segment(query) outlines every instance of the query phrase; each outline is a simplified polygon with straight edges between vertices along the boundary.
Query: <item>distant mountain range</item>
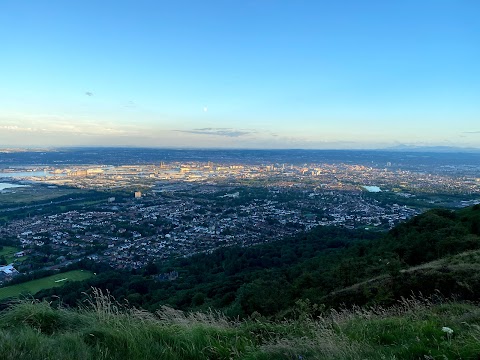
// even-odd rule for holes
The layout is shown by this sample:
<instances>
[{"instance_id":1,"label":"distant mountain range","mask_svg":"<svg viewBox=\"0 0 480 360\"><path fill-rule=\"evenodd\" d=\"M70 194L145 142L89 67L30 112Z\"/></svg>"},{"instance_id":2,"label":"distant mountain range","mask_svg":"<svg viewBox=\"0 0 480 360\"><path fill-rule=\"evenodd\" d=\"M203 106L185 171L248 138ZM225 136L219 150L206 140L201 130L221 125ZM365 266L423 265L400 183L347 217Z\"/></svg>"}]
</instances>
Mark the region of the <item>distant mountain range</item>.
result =
<instances>
[{"instance_id":1,"label":"distant mountain range","mask_svg":"<svg viewBox=\"0 0 480 360\"><path fill-rule=\"evenodd\" d=\"M382 149L378 150L396 151L407 152L448 152L453 153L457 152L480 153L480 149L478 148L465 147L443 146L420 146L400 144L395 146Z\"/></svg>"}]
</instances>

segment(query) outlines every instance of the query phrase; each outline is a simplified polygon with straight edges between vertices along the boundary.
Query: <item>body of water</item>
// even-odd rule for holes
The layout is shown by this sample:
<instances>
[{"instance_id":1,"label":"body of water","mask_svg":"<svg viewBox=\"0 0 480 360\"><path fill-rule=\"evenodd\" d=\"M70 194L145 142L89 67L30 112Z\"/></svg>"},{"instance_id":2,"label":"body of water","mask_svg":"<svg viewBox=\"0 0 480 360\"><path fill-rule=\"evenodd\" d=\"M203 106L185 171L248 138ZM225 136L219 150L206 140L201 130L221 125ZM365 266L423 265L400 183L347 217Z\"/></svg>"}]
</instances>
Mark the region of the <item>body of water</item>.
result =
<instances>
[{"instance_id":1,"label":"body of water","mask_svg":"<svg viewBox=\"0 0 480 360\"><path fill-rule=\"evenodd\" d=\"M28 187L28 185L19 185L10 183L6 183L0 182L0 190L11 188Z\"/></svg>"},{"instance_id":2,"label":"body of water","mask_svg":"<svg viewBox=\"0 0 480 360\"><path fill-rule=\"evenodd\" d=\"M380 192L382 191L380 187L376 186L363 186L363 188L364 188L369 192Z\"/></svg>"},{"instance_id":3,"label":"body of water","mask_svg":"<svg viewBox=\"0 0 480 360\"><path fill-rule=\"evenodd\" d=\"M35 177L42 177L49 176L53 175L47 172L43 171L22 171L18 172L0 172L0 178L4 177L7 178L16 178Z\"/></svg>"}]
</instances>

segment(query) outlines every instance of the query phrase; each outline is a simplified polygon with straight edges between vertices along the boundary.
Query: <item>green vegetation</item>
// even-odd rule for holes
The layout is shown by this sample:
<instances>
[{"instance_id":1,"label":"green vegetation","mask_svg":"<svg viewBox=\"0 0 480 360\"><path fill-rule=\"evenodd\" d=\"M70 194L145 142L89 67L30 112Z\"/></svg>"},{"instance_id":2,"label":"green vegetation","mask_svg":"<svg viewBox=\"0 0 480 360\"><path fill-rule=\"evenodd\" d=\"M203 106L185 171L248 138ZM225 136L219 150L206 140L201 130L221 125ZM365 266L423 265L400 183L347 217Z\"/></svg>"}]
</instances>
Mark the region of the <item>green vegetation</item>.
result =
<instances>
[{"instance_id":1,"label":"green vegetation","mask_svg":"<svg viewBox=\"0 0 480 360\"><path fill-rule=\"evenodd\" d=\"M381 234L364 231L355 231L331 227L325 228L319 227L310 232L292 238L249 248L230 247L221 249L211 254L175 259L163 264L153 264L140 273L122 273L118 271L103 272L83 284L67 285L60 289L53 289L39 293L38 298L48 297L51 301L59 296L65 304L73 306L84 297L83 293L94 287L109 291L119 300L127 299L132 305L153 310L164 304L184 310L204 310L210 307L223 310L230 316L244 316L256 311L266 315L272 315L293 305L298 297L291 285L290 281L296 282L296 273L310 262L316 263L320 261L333 268L340 255L339 250L354 242L371 241L379 238ZM264 286L266 291L284 289L281 300L271 304L262 299L256 290ZM179 271L179 278L174 281L160 281L154 276L172 271ZM295 287L307 289L304 277L300 277ZM327 291L334 288L330 286L321 291ZM92 265L84 263L86 268ZM326 277L332 277L330 273Z\"/></svg>"},{"instance_id":2,"label":"green vegetation","mask_svg":"<svg viewBox=\"0 0 480 360\"><path fill-rule=\"evenodd\" d=\"M64 286L41 291L36 295L49 301L14 301L0 315L0 358L5 359L191 359L286 359L480 359L480 307L471 301L480 300L480 204L457 211L433 209L385 233L320 227L294 237L250 248L224 248L212 253L177 259L161 264L149 264L143 271L133 273L105 271L83 282L68 282ZM161 276L171 271L178 271L178 279L168 280ZM59 281L74 272L89 276L93 273L78 271L55 275ZM92 269L99 265L85 261L76 265ZM455 294L455 302L446 299ZM212 312L209 307L223 312ZM32 284L35 280L20 285Z\"/></svg>"},{"instance_id":3,"label":"green vegetation","mask_svg":"<svg viewBox=\"0 0 480 360\"><path fill-rule=\"evenodd\" d=\"M49 188L48 186L35 184L30 187L22 188L17 188L22 190L4 194L0 194L0 224L5 223L11 220L23 218L33 215L46 214L54 214L63 211L68 211L78 209L84 206L88 206L106 201L108 194L99 191L70 188L65 186L56 188Z\"/></svg>"},{"instance_id":4,"label":"green vegetation","mask_svg":"<svg viewBox=\"0 0 480 360\"><path fill-rule=\"evenodd\" d=\"M3 299L13 297L17 297L24 294L34 294L42 290L65 285L68 282L72 282L85 280L93 276L92 272L80 270L75 270L53 275L33 280L18 284L0 288L0 299Z\"/></svg>"},{"instance_id":5,"label":"green vegetation","mask_svg":"<svg viewBox=\"0 0 480 360\"><path fill-rule=\"evenodd\" d=\"M381 205L385 205L394 203L424 210L438 208L443 208L456 209L461 201L468 201L472 199L471 194L455 193L452 192L448 193L439 193L437 192L433 193L417 191L419 189L404 189L409 195L405 196L405 193L401 193L401 189L397 189L397 191L389 192L391 191L385 191L374 193L365 191L362 196L377 200Z\"/></svg>"},{"instance_id":6,"label":"green vegetation","mask_svg":"<svg viewBox=\"0 0 480 360\"><path fill-rule=\"evenodd\" d=\"M447 297L454 295L466 300L480 300L480 263L476 262L477 252L480 248L480 205L456 211L437 209L425 213L395 228L386 234L376 232L326 227L318 227L309 232L287 239L249 248L230 247L221 249L212 253L177 259L162 264L151 264L144 270L134 273L104 272L84 283L43 291L37 296L54 301L58 295L67 305L74 306L92 286L108 290L119 300L128 300L132 305L153 311L166 304L181 310L204 311L210 308L220 309L231 317L246 317L255 312L267 316L281 318L290 317L297 300L310 301L315 304L336 308L339 304L364 305L390 305L400 298L420 293L427 295L441 293ZM162 281L155 276L177 270L179 277L172 281ZM455 265L453 258L464 262ZM473 258L469 263L461 259Z\"/></svg>"},{"instance_id":7,"label":"green vegetation","mask_svg":"<svg viewBox=\"0 0 480 360\"><path fill-rule=\"evenodd\" d=\"M50 188L47 186L34 184L28 187L21 187L13 189L14 191L3 193L0 197L0 208L4 208L9 206L30 204L31 203L37 203L49 201L64 197L87 193L83 190L64 186L60 187Z\"/></svg>"},{"instance_id":8,"label":"green vegetation","mask_svg":"<svg viewBox=\"0 0 480 360\"><path fill-rule=\"evenodd\" d=\"M112 297L94 289L93 294L80 309L53 308L48 302L17 302L0 314L0 358L7 360L34 359L119 359L132 360L167 359L224 360L243 359L247 360L337 359L478 359L480 352L480 308L473 304L454 302L434 302L423 299L404 299L392 307L331 311L325 311L319 316L311 316L312 306L307 302L296 302L296 318L292 320L272 321L259 317L242 320L230 320L219 313L207 312L185 313L165 306L153 314L118 304Z\"/></svg>"},{"instance_id":9,"label":"green vegetation","mask_svg":"<svg viewBox=\"0 0 480 360\"><path fill-rule=\"evenodd\" d=\"M5 260L5 263L8 264L12 263L15 259L14 253L15 255L15 253L20 251L20 248L11 246L0 246L0 259L2 256Z\"/></svg>"}]
</instances>

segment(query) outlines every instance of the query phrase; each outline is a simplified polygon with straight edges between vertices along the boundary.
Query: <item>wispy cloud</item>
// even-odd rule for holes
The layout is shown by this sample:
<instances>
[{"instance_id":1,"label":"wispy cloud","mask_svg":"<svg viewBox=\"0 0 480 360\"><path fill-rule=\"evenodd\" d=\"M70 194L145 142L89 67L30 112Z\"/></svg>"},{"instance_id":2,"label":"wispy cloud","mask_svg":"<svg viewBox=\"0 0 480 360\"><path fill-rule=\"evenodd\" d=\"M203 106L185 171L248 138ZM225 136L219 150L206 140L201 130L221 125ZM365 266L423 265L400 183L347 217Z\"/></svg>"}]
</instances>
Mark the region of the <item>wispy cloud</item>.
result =
<instances>
[{"instance_id":1,"label":"wispy cloud","mask_svg":"<svg viewBox=\"0 0 480 360\"><path fill-rule=\"evenodd\" d=\"M94 94L92 92L88 91L84 93L86 94L84 95L90 96L88 97L92 97Z\"/></svg>"},{"instance_id":2,"label":"wispy cloud","mask_svg":"<svg viewBox=\"0 0 480 360\"><path fill-rule=\"evenodd\" d=\"M0 132L6 133L25 134L38 134L38 136L48 135L83 136L95 137L102 136L128 136L137 135L144 132L144 129L138 126L123 124L117 124L107 121L80 120L66 116L48 115L38 115L32 117L28 116L18 117L14 124L12 121L6 121L0 116Z\"/></svg>"},{"instance_id":3,"label":"wispy cloud","mask_svg":"<svg viewBox=\"0 0 480 360\"><path fill-rule=\"evenodd\" d=\"M0 130L12 131L19 132L31 132L35 131L35 129L28 127L20 127L16 125L0 125Z\"/></svg>"},{"instance_id":4,"label":"wispy cloud","mask_svg":"<svg viewBox=\"0 0 480 360\"><path fill-rule=\"evenodd\" d=\"M178 132L202 135L211 135L227 137L235 137L233 138L249 135L256 133L256 131L252 130L239 129L227 128L196 128L198 129L186 130L174 130Z\"/></svg>"},{"instance_id":5,"label":"wispy cloud","mask_svg":"<svg viewBox=\"0 0 480 360\"><path fill-rule=\"evenodd\" d=\"M464 132L462 133L464 134L480 134L480 131L466 131Z\"/></svg>"}]
</instances>

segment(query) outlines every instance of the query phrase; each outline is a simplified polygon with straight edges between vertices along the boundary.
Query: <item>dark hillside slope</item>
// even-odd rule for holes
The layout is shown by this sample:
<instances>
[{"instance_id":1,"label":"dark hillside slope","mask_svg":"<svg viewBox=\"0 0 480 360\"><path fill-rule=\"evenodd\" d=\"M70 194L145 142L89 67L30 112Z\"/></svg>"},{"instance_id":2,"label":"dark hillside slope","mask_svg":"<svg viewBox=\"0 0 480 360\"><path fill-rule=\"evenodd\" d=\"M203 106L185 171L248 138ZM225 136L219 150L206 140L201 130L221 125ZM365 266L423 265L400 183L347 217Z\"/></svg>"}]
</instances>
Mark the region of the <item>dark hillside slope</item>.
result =
<instances>
[{"instance_id":1,"label":"dark hillside slope","mask_svg":"<svg viewBox=\"0 0 480 360\"><path fill-rule=\"evenodd\" d=\"M425 295L441 292L445 296L458 295L462 298L476 300L480 298L476 257L455 257L456 265L448 261L450 257L480 248L479 228L480 220L480 205L456 211L437 209L429 211L402 224L385 234L336 228L316 228L311 231L292 238L249 248L223 248L213 253L178 259L162 264L152 264L141 274L128 274L112 272L103 273L79 286L77 284L42 292L38 296L54 300L53 295L60 296L66 304L74 306L92 286L108 290L119 300L127 299L132 305L154 310L165 304L184 310L204 310L210 308L220 309L232 316L245 316L256 312L268 316L288 316L297 301L302 299L332 307L378 303L388 305L393 303L402 296L421 292ZM171 281L158 281L158 274L164 274L171 271L178 271L179 277ZM417 265L431 264L422 268ZM433 265L437 259L438 266Z\"/></svg>"},{"instance_id":2,"label":"dark hillside slope","mask_svg":"<svg viewBox=\"0 0 480 360\"><path fill-rule=\"evenodd\" d=\"M37 298L47 298L54 301L59 296L66 305L75 306L93 286L108 291L122 302L125 298L132 305L154 310L165 304L184 310L213 308L226 310L230 315L245 315L255 311L271 315L291 306L299 297L297 288L306 280L300 276L306 267L314 267L321 263L329 273L324 276L325 285L329 282L330 272L338 261L342 251L355 243L369 243L381 238L382 234L368 231L357 231L332 227L318 227L307 233L302 233L295 237L247 248L236 247L222 248L210 254L202 254L186 258L178 258L162 264L152 264L139 274L111 271L102 273L82 284L67 284L63 287L44 291L37 294ZM282 291L277 297L267 298L263 297L265 301L257 301L262 293L257 293L254 300L250 295L251 291L256 292L259 287L266 293ZM178 272L178 278L171 281L161 281L158 276L172 271Z\"/></svg>"},{"instance_id":3,"label":"dark hillside slope","mask_svg":"<svg viewBox=\"0 0 480 360\"><path fill-rule=\"evenodd\" d=\"M383 251L391 251L395 253L408 265L416 265L442 257L451 254L456 254L460 252L480 248L479 238L480 234L480 204L475 206L456 211L440 209L434 209L414 218L407 222L399 225L392 229L380 248Z\"/></svg>"},{"instance_id":4,"label":"dark hillside slope","mask_svg":"<svg viewBox=\"0 0 480 360\"><path fill-rule=\"evenodd\" d=\"M480 233L480 205L475 206L456 211L451 211L439 209L429 211L393 229L372 253L380 257L389 254L394 256L394 262L402 266L387 266L382 275L333 292L322 298L321 302L334 306L339 303L351 304L386 303L391 303L393 299L409 296L413 293L432 294L439 294L443 296L455 296L462 299L478 301L480 297Z\"/></svg>"}]
</instances>

